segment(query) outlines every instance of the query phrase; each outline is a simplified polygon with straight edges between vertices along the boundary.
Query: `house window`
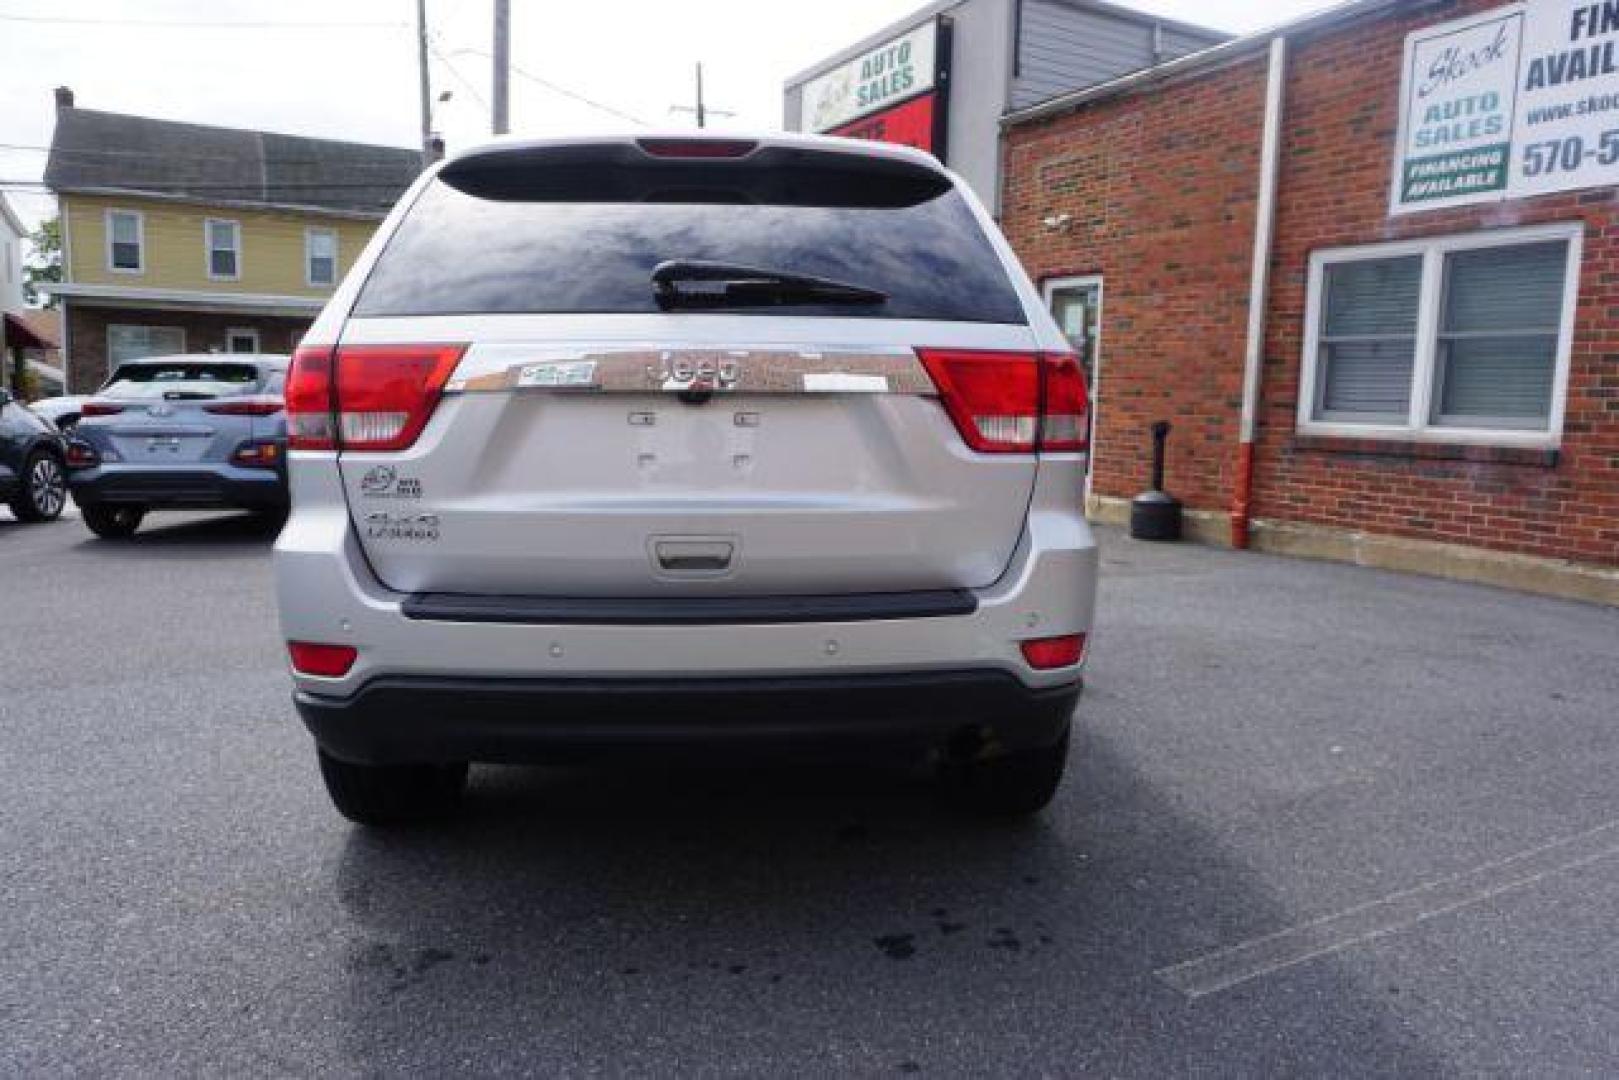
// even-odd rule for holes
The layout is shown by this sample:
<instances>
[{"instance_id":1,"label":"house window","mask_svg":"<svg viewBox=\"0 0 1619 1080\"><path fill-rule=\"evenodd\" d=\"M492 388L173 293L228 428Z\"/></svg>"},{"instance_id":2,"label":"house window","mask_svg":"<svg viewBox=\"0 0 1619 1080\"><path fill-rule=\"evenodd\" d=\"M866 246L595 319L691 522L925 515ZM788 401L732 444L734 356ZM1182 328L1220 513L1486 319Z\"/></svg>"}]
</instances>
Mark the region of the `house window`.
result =
<instances>
[{"instance_id":1,"label":"house window","mask_svg":"<svg viewBox=\"0 0 1619 1080\"><path fill-rule=\"evenodd\" d=\"M136 211L109 209L106 213L106 227L108 247L108 266L113 272L140 273L144 267L144 230L143 215Z\"/></svg>"},{"instance_id":2,"label":"house window","mask_svg":"<svg viewBox=\"0 0 1619 1080\"><path fill-rule=\"evenodd\" d=\"M1579 269L1581 234L1578 223L1321 252L1312 257L1299 426L1303 433L1521 445L1555 445L1560 434Z\"/></svg>"},{"instance_id":3,"label":"house window","mask_svg":"<svg viewBox=\"0 0 1619 1080\"><path fill-rule=\"evenodd\" d=\"M337 257L337 235L333 230L309 229L306 233L306 254L307 284L314 287L331 286L336 283Z\"/></svg>"},{"instance_id":4,"label":"house window","mask_svg":"<svg viewBox=\"0 0 1619 1080\"><path fill-rule=\"evenodd\" d=\"M208 278L218 280L235 280L240 276L241 234L239 222L219 219L206 219L204 225Z\"/></svg>"},{"instance_id":5,"label":"house window","mask_svg":"<svg viewBox=\"0 0 1619 1080\"><path fill-rule=\"evenodd\" d=\"M260 342L258 330L253 328L239 328L227 330L227 353L258 353Z\"/></svg>"},{"instance_id":6,"label":"house window","mask_svg":"<svg viewBox=\"0 0 1619 1080\"><path fill-rule=\"evenodd\" d=\"M108 359L112 367L123 361L153 356L160 356L181 354L185 352L185 333L183 328L173 327L113 324L108 326Z\"/></svg>"}]
</instances>

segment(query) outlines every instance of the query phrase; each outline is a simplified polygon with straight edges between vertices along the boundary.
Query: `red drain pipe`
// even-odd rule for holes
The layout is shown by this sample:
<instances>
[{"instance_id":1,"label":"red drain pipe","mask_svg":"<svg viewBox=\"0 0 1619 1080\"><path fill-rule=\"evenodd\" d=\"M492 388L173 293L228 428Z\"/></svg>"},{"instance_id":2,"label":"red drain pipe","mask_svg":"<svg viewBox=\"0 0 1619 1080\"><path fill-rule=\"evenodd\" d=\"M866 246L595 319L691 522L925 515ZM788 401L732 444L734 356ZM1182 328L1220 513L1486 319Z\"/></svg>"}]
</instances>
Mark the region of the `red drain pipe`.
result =
<instances>
[{"instance_id":1,"label":"red drain pipe","mask_svg":"<svg viewBox=\"0 0 1619 1080\"><path fill-rule=\"evenodd\" d=\"M1254 456L1254 445L1250 440L1239 444L1237 469L1230 515L1231 544L1235 549L1246 550L1250 545L1251 499Z\"/></svg>"}]
</instances>

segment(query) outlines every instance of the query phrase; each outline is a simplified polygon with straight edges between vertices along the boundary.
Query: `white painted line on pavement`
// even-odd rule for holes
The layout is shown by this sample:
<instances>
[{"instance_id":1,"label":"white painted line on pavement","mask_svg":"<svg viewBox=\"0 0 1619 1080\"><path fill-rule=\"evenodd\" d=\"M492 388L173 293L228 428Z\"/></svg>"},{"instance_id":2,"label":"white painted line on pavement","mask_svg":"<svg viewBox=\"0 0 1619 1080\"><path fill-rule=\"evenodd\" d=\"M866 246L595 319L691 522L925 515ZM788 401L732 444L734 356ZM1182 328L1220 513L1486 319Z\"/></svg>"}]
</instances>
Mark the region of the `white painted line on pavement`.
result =
<instances>
[{"instance_id":1,"label":"white painted line on pavement","mask_svg":"<svg viewBox=\"0 0 1619 1080\"><path fill-rule=\"evenodd\" d=\"M1158 970L1155 976L1194 1000L1299 964L1363 944L1440 916L1619 853L1619 820L1528 850L1294 927Z\"/></svg>"}]
</instances>

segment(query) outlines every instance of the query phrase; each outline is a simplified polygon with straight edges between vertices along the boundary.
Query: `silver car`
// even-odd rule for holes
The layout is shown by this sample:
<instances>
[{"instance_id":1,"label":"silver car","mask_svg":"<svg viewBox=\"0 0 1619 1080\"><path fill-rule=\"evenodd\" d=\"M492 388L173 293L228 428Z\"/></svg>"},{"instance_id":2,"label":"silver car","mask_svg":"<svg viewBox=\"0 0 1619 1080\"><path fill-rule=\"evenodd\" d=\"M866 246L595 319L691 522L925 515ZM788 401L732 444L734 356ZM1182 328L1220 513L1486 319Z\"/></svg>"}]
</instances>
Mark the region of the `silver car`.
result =
<instances>
[{"instance_id":1,"label":"silver car","mask_svg":"<svg viewBox=\"0 0 1619 1080\"><path fill-rule=\"evenodd\" d=\"M122 362L96 394L84 402L68 448L69 488L87 526L101 538L125 538L133 534L149 511L168 509L247 509L273 518L285 514L288 502L284 389L289 359L283 355L169 355Z\"/></svg>"},{"instance_id":2,"label":"silver car","mask_svg":"<svg viewBox=\"0 0 1619 1080\"><path fill-rule=\"evenodd\" d=\"M469 151L426 172L395 208L303 342L288 380L292 514L276 545L274 573L299 712L316 739L320 768L337 809L357 822L384 823L447 810L464 790L468 762L550 761L581 754L767 751L806 755L911 753L932 763L951 798L986 814L1029 814L1050 801L1063 773L1094 607L1098 552L1080 508L1088 406L1082 370L989 215L962 183L927 155L900 147L804 136L508 141Z\"/></svg>"}]
</instances>

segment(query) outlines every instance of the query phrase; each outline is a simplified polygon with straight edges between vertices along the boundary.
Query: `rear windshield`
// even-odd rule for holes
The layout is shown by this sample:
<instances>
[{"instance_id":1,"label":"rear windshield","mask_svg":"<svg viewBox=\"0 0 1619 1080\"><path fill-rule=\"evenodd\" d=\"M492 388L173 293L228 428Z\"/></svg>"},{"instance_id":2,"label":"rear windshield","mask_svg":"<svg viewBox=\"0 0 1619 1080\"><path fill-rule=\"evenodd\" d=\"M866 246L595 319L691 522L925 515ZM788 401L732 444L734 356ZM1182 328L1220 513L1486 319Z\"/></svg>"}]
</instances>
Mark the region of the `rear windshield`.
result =
<instances>
[{"instance_id":1,"label":"rear windshield","mask_svg":"<svg viewBox=\"0 0 1619 1080\"><path fill-rule=\"evenodd\" d=\"M157 399L212 398L254 393L260 387L261 373L255 365L237 363L176 362L127 365L118 369L100 392L101 396L128 399Z\"/></svg>"},{"instance_id":2,"label":"rear windshield","mask_svg":"<svg viewBox=\"0 0 1619 1080\"><path fill-rule=\"evenodd\" d=\"M936 172L909 165L912 175L807 170L801 156L778 167L695 166L553 165L537 160L527 169L446 170L413 206L364 285L353 313L360 316L447 315L485 313L658 313L651 273L665 260L711 261L817 277L888 294L880 304L796 303L783 307L721 308L722 313L1024 323L1026 315L1000 261L962 196Z\"/></svg>"}]
</instances>

